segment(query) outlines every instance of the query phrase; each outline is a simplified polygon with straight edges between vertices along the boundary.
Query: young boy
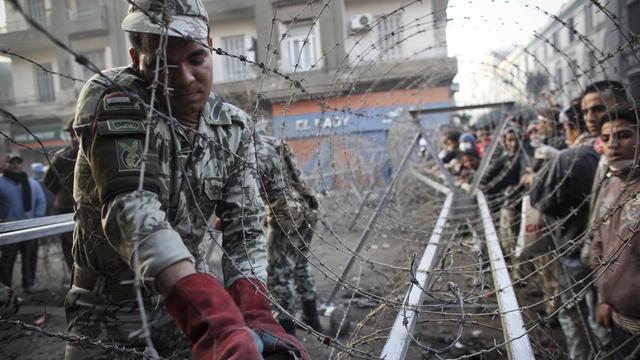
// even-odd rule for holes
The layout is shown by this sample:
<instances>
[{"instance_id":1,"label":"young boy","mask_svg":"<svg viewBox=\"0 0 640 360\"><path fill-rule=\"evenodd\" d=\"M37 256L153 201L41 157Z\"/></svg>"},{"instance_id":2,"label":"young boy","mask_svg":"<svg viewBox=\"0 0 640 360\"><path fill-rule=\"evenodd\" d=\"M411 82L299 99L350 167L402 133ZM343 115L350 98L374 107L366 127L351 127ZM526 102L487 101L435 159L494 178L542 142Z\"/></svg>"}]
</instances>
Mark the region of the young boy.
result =
<instances>
[{"instance_id":1,"label":"young boy","mask_svg":"<svg viewBox=\"0 0 640 360\"><path fill-rule=\"evenodd\" d=\"M640 234L636 233L640 216L640 198L636 195L640 190L640 172L637 165L638 128L638 119L635 112L620 108L611 110L600 118L600 137L609 169L609 178L604 183L595 206L596 211L594 237L591 252L592 267L597 270L596 281L599 298L597 321L612 333L614 347L620 347L615 358L624 358L632 353L640 343L640 339L636 336L640 330L640 308L637 303L640 296Z\"/></svg>"}]
</instances>

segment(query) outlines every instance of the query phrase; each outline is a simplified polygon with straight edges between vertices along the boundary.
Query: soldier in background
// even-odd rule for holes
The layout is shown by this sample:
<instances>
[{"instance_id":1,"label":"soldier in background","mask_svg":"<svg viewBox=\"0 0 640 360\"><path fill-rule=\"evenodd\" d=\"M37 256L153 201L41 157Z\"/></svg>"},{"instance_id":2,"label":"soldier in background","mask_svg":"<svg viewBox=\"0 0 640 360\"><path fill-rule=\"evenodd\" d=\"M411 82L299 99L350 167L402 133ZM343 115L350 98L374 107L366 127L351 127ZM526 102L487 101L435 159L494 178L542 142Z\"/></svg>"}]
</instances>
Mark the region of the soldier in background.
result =
<instances>
[{"instance_id":1,"label":"soldier in background","mask_svg":"<svg viewBox=\"0 0 640 360\"><path fill-rule=\"evenodd\" d=\"M268 287L278 301L290 315L294 315L296 299L294 295L294 288L302 300L303 320L315 330L322 332L316 306L316 295L314 278L308 260L309 248L317 218L318 202L313 191L302 179L300 170L296 166L295 157L288 144L258 132L255 143L258 164L260 193L267 211L269 255L268 276ZM293 320L286 314L281 313L278 318L280 323L289 334L296 334Z\"/></svg>"},{"instance_id":2,"label":"soldier in background","mask_svg":"<svg viewBox=\"0 0 640 360\"><path fill-rule=\"evenodd\" d=\"M54 208L56 214L63 214L75 212L73 197L74 169L78 152L79 146L78 140L73 129L73 117L66 122L65 130L69 136L70 144L64 148L56 152L53 158L51 165L44 175L44 185L55 195ZM73 265L72 249L73 241L73 234L69 232L60 235L61 244L65 262L71 272Z\"/></svg>"},{"instance_id":3,"label":"soldier in background","mask_svg":"<svg viewBox=\"0 0 640 360\"><path fill-rule=\"evenodd\" d=\"M74 195L76 207L73 254L74 258L73 285L64 302L69 333L142 350L148 345L141 329L143 310L149 323L149 336L160 356L185 358L255 360L277 356L281 359L310 359L300 341L285 332L272 315L265 284L267 260L266 241L262 224L264 211L256 183L255 156L245 113L212 93L212 56L208 14L201 0L136 0L122 23L122 30L129 32L131 65L101 71L84 85L77 103L74 126L80 146L75 168ZM222 260L224 283L207 273L202 243L214 214L220 219L224 254ZM114 354L69 343L66 349L65 359L114 359ZM137 273L142 281L141 300L133 284ZM155 101L150 87L158 85ZM165 40L160 37L166 30L169 34ZM153 84L156 77L164 83ZM148 113L148 106L153 106L154 112ZM158 70L159 63L168 65Z\"/></svg>"}]
</instances>

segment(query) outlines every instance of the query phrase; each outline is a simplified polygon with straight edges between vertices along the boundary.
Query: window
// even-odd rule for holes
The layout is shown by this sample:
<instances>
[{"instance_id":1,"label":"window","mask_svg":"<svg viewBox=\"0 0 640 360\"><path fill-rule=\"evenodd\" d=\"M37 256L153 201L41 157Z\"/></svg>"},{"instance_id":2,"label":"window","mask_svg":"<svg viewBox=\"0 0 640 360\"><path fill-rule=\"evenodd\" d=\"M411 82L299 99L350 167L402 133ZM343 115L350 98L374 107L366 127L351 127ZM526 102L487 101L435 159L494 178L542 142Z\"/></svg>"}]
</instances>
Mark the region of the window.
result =
<instances>
[{"instance_id":1,"label":"window","mask_svg":"<svg viewBox=\"0 0 640 360\"><path fill-rule=\"evenodd\" d=\"M589 52L586 56L587 56L589 62L589 66L588 73L590 78L593 79L595 78L596 70L596 65L595 56L593 52Z\"/></svg>"},{"instance_id":2,"label":"window","mask_svg":"<svg viewBox=\"0 0 640 360\"><path fill-rule=\"evenodd\" d=\"M590 30L593 26L593 21L592 6L587 6L584 8L585 28L585 33Z\"/></svg>"},{"instance_id":3,"label":"window","mask_svg":"<svg viewBox=\"0 0 640 360\"><path fill-rule=\"evenodd\" d=\"M245 78L245 66L242 62L235 58L227 56L223 56L223 80L230 81L241 80ZM245 41L245 35L238 35L236 36L222 37L223 49L230 54L246 56Z\"/></svg>"},{"instance_id":4,"label":"window","mask_svg":"<svg viewBox=\"0 0 640 360\"><path fill-rule=\"evenodd\" d=\"M310 24L301 24L299 25L294 25L288 28L285 39L283 43L284 52L287 60L289 71L307 71L311 70L317 60L316 55L316 38L315 33Z\"/></svg>"},{"instance_id":5,"label":"window","mask_svg":"<svg viewBox=\"0 0 640 360\"><path fill-rule=\"evenodd\" d=\"M567 20L568 33L568 37L569 43L573 42L575 39L575 32L574 34L575 28L575 22L573 17L572 17Z\"/></svg>"},{"instance_id":6,"label":"window","mask_svg":"<svg viewBox=\"0 0 640 360\"><path fill-rule=\"evenodd\" d=\"M400 42L402 37L399 31L403 25L402 18L402 14L397 13L384 17L379 23L378 28L378 33L379 47L382 60L387 61L396 60L402 56L402 47Z\"/></svg>"},{"instance_id":7,"label":"window","mask_svg":"<svg viewBox=\"0 0 640 360\"><path fill-rule=\"evenodd\" d=\"M52 77L51 74L39 68L36 68L36 78L38 94L38 100L41 102L50 102L55 100L55 96ZM50 63L42 63L42 66L46 69L50 71L52 67Z\"/></svg>"},{"instance_id":8,"label":"window","mask_svg":"<svg viewBox=\"0 0 640 360\"><path fill-rule=\"evenodd\" d=\"M27 0L27 7L29 15L37 22L42 25L47 25L46 12L44 2L44 0Z\"/></svg>"},{"instance_id":9,"label":"window","mask_svg":"<svg viewBox=\"0 0 640 360\"><path fill-rule=\"evenodd\" d=\"M82 54L93 64L99 69L102 70L106 67L105 62L104 50L95 50L97 51L86 52ZM87 80L92 77L95 73L86 67L82 67L82 75L85 80Z\"/></svg>"},{"instance_id":10,"label":"window","mask_svg":"<svg viewBox=\"0 0 640 360\"><path fill-rule=\"evenodd\" d=\"M562 65L560 64L558 64L556 68L555 81L556 82L555 87L557 89L561 89L563 86L563 76Z\"/></svg>"},{"instance_id":11,"label":"window","mask_svg":"<svg viewBox=\"0 0 640 360\"><path fill-rule=\"evenodd\" d=\"M97 1L93 0L76 0L77 15L78 17L85 16L95 15L98 13L99 9L99 4Z\"/></svg>"}]
</instances>

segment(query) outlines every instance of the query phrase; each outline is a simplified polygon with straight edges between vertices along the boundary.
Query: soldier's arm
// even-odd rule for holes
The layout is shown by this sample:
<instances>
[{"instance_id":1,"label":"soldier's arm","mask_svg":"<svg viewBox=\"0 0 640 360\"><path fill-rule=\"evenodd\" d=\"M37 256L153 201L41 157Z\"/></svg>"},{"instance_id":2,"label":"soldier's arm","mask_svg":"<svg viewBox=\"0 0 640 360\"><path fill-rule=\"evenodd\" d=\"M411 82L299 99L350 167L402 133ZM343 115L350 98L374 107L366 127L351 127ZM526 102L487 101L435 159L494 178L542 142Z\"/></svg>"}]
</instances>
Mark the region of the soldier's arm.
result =
<instances>
[{"instance_id":1,"label":"soldier's arm","mask_svg":"<svg viewBox=\"0 0 640 360\"><path fill-rule=\"evenodd\" d=\"M221 202L216 211L216 215L221 221L223 232L223 246L228 256L223 257L222 261L225 284L228 286L238 279L246 276L260 279L261 281L266 282L266 267L267 263L266 246L263 225L264 207L258 191L256 180L255 148L251 143L250 133L246 127L240 132L235 133L240 137L237 152L228 159L231 163L228 182L224 185ZM239 119L234 120L237 126Z\"/></svg>"},{"instance_id":2,"label":"soldier's arm","mask_svg":"<svg viewBox=\"0 0 640 360\"><path fill-rule=\"evenodd\" d=\"M152 145L146 159L146 167L142 190L138 191L141 161L145 142L145 129L143 123L146 116L144 109L122 91L107 91L97 105L92 121L75 127L81 146L81 155L89 162L102 207L102 227L109 243L132 269L139 271L145 282L145 287L154 291L153 279L170 266L184 260L192 259L192 255L185 246L179 234L172 228L157 196L160 190L157 178L158 160ZM134 269L135 263L134 256L137 252L138 258L138 268ZM81 102L77 114L84 114Z\"/></svg>"}]
</instances>

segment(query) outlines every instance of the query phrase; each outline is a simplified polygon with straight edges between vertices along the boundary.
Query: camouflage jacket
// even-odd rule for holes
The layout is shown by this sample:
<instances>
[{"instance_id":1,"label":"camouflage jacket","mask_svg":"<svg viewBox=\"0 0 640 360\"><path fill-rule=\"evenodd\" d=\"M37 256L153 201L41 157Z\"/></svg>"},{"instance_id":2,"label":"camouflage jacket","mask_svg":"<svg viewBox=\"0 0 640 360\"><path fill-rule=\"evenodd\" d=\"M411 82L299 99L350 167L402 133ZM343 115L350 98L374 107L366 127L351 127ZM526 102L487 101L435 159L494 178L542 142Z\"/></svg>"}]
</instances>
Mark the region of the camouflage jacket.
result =
<instances>
[{"instance_id":1,"label":"camouflage jacket","mask_svg":"<svg viewBox=\"0 0 640 360\"><path fill-rule=\"evenodd\" d=\"M289 229L296 228L303 224L303 219L312 224L316 221L316 211L318 204L313 191L301 177L301 173L296 165L295 156L287 143L281 142L269 136L260 136L256 142L256 150L259 172L260 176L258 180L261 197L267 206L269 223L273 224L277 220L281 226Z\"/></svg>"},{"instance_id":2,"label":"camouflage jacket","mask_svg":"<svg viewBox=\"0 0 640 360\"><path fill-rule=\"evenodd\" d=\"M222 262L226 286L243 275L266 280L266 244L262 225L263 207L255 181L255 159L244 112L212 95L201 113L196 136L191 141L187 129L179 125L171 126L165 118L155 113L145 165L144 190L137 191L144 148L146 111L140 101L148 104L150 95L144 82L131 66L103 71L117 86L96 75L82 89L77 106L74 127L80 142L80 150L75 169L74 198L78 207L74 235L74 257L76 264L111 279L124 280L133 278L134 248L139 253L139 268L147 289L154 291L152 279L167 266L184 259L193 259L200 271L205 247L203 241L214 214L220 218L224 229L222 246L226 253ZM154 107L162 110L161 104Z\"/></svg>"}]
</instances>

